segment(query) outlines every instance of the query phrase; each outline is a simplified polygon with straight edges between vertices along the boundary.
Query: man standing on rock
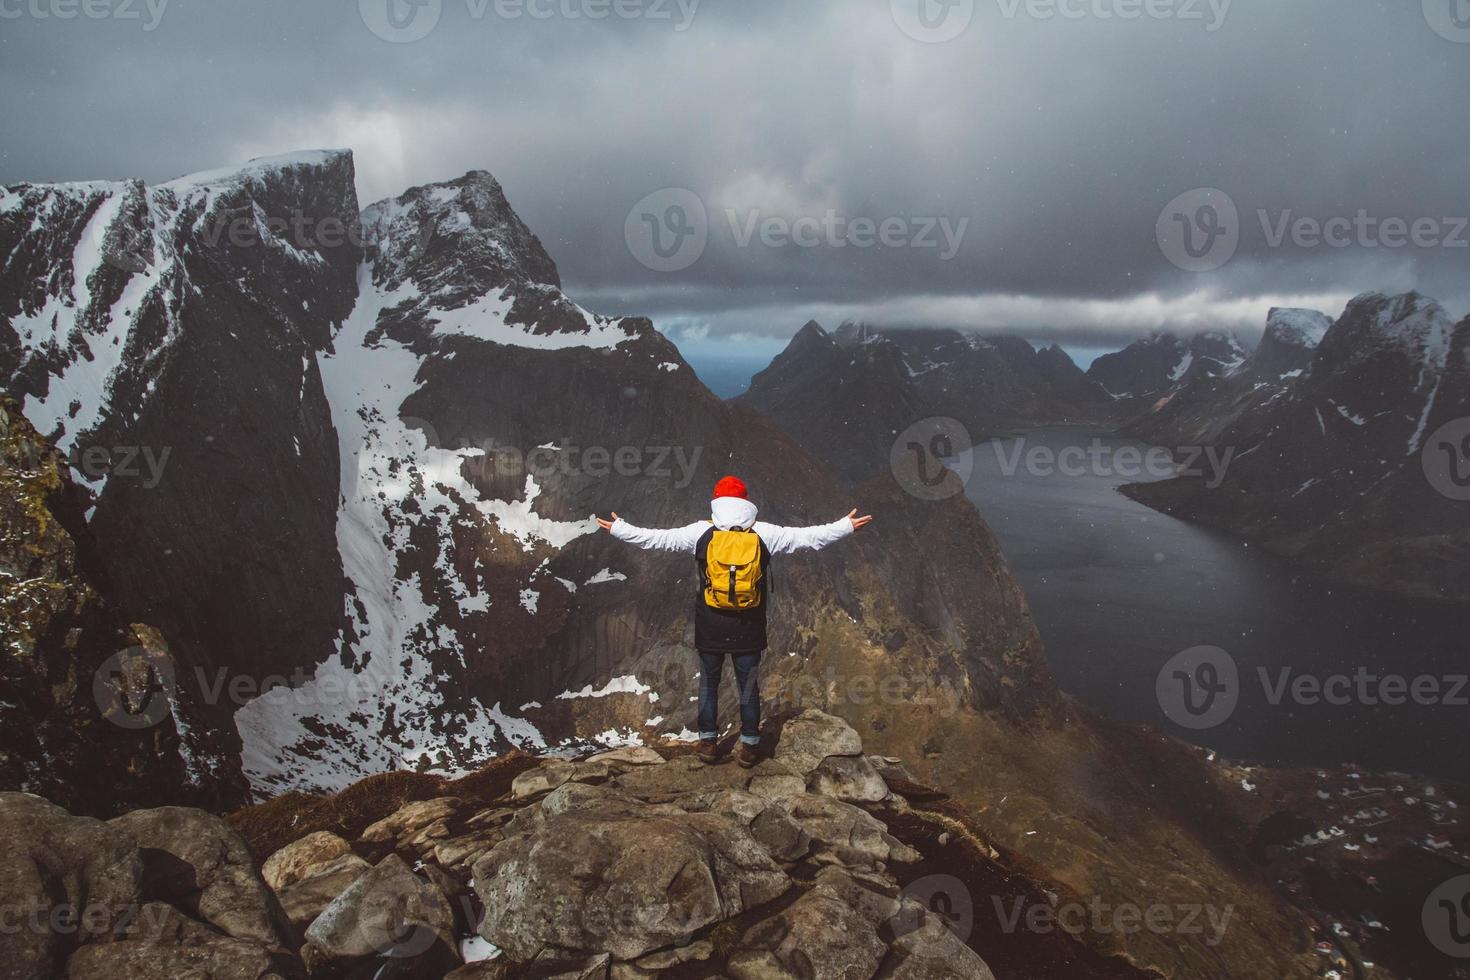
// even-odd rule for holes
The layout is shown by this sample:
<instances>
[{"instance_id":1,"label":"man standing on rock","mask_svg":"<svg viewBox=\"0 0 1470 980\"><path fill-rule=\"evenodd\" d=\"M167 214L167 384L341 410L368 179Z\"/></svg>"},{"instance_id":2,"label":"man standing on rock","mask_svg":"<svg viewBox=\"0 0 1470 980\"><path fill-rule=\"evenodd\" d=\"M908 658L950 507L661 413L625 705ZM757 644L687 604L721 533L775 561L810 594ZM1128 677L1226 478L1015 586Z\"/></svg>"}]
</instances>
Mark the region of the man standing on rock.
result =
<instances>
[{"instance_id":1,"label":"man standing on rock","mask_svg":"<svg viewBox=\"0 0 1470 980\"><path fill-rule=\"evenodd\" d=\"M756 765L761 711L758 682L758 664L767 645L767 609L769 602L771 556L807 549L818 550L842 539L873 521L871 516L859 517L857 510L829 524L793 529L756 521L757 507L749 500L746 484L734 476L725 476L715 486L710 520L672 529L643 529L612 515L612 521L597 519L600 526L617 538L644 549L693 553L698 567L700 591L695 612L695 643L701 662L699 697L699 757L708 764L718 760L717 703L725 656L732 657L740 697L741 735L737 761L744 769Z\"/></svg>"}]
</instances>

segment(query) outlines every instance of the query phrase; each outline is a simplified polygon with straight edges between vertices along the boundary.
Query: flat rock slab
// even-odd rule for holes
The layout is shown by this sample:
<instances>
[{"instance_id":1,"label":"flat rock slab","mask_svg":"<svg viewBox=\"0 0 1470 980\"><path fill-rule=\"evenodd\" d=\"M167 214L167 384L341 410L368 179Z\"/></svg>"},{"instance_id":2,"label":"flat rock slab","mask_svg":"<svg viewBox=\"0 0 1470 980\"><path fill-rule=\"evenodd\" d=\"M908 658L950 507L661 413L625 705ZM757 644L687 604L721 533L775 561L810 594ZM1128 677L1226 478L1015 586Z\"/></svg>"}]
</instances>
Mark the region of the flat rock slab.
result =
<instances>
[{"instance_id":1,"label":"flat rock slab","mask_svg":"<svg viewBox=\"0 0 1470 980\"><path fill-rule=\"evenodd\" d=\"M351 852L351 846L339 836L327 831L317 831L282 848L268 858L262 869L262 876L269 887L278 892L283 888L311 875L318 869Z\"/></svg>"},{"instance_id":2,"label":"flat rock slab","mask_svg":"<svg viewBox=\"0 0 1470 980\"><path fill-rule=\"evenodd\" d=\"M616 776L610 784L628 795L647 800L668 800L709 790L731 789L756 791L758 787L764 790L756 795L770 796L805 790L804 778L776 759L763 759L754 769L745 770L729 759L713 765L704 763L693 756L680 756L661 766L640 767Z\"/></svg>"},{"instance_id":3,"label":"flat rock slab","mask_svg":"<svg viewBox=\"0 0 1470 980\"><path fill-rule=\"evenodd\" d=\"M780 897L793 882L745 828L723 816L649 805L610 794L605 807L583 793L569 807L512 825L527 829L508 838L473 866L476 889L487 911L479 934L521 962L532 960L546 948L610 952L616 960L627 961L683 942L699 930Z\"/></svg>"}]
</instances>

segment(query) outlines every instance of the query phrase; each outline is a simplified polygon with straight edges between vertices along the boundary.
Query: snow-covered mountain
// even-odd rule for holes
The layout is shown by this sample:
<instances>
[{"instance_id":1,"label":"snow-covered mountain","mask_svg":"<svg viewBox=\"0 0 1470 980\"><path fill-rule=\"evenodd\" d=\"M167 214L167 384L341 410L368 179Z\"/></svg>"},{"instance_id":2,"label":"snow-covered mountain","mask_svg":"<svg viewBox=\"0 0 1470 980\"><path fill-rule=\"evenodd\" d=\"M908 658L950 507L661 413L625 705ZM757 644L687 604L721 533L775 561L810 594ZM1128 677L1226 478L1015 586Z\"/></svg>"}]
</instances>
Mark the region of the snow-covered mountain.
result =
<instances>
[{"instance_id":1,"label":"snow-covered mountain","mask_svg":"<svg viewBox=\"0 0 1470 980\"><path fill-rule=\"evenodd\" d=\"M1470 318L1456 324L1440 304L1414 292L1396 296L1370 293L1356 297L1329 329L1321 330L1322 318L1302 312L1276 313L1262 349L1242 370L1203 393L1188 389L1175 396L1189 411L1169 405L1139 427L1151 433L1198 434L1206 442L1235 452L1225 483L1214 489L1191 477L1129 489L1136 498L1169 511L1237 530L1342 581L1440 598L1470 599L1470 525L1452 487L1437 487L1430 475L1441 451L1460 452L1460 446L1430 445L1431 437L1470 412ZM1320 341L1303 367L1310 343L1320 332Z\"/></svg>"},{"instance_id":2,"label":"snow-covered mountain","mask_svg":"<svg viewBox=\"0 0 1470 980\"><path fill-rule=\"evenodd\" d=\"M1260 345L1247 356L1225 362L1212 359L1195 359L1181 379L1156 399L1143 415L1126 426L1128 432L1159 445L1177 448L1215 444L1221 434L1244 417L1254 417L1258 410L1285 396L1310 367L1316 348L1333 321L1327 315L1311 310L1272 308Z\"/></svg>"}]
</instances>

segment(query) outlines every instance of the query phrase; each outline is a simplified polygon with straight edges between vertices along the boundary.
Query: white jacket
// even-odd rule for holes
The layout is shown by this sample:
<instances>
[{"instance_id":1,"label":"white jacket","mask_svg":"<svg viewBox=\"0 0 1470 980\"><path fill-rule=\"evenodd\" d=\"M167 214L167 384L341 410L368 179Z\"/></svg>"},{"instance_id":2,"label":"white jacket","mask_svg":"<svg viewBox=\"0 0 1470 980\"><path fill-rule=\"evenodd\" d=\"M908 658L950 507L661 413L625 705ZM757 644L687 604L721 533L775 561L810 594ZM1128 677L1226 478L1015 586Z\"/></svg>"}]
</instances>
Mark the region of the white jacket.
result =
<instances>
[{"instance_id":1,"label":"white jacket","mask_svg":"<svg viewBox=\"0 0 1470 980\"><path fill-rule=\"evenodd\" d=\"M755 531L771 554L787 554L805 549L819 550L854 533L851 521L847 516L828 524L797 528L778 526L756 520L757 507L748 500L734 497L722 497L713 499L711 506L712 522L718 529L750 528ZM643 549L694 553L699 540L710 527L711 522L702 521L671 529L647 529L635 526L620 518L612 524L611 532L614 537Z\"/></svg>"}]
</instances>

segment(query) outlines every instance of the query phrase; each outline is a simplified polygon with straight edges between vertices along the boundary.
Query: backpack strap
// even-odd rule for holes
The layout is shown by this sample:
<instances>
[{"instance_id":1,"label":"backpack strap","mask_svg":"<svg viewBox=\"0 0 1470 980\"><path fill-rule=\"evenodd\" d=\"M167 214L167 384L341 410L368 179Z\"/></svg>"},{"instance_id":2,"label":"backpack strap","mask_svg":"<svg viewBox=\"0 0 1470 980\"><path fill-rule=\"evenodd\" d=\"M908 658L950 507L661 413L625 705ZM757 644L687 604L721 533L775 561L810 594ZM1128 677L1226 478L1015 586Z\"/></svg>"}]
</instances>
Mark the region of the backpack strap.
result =
<instances>
[{"instance_id":1,"label":"backpack strap","mask_svg":"<svg viewBox=\"0 0 1470 980\"><path fill-rule=\"evenodd\" d=\"M709 585L708 576L707 554L708 548L716 529L712 523L710 527L703 532L696 545L695 552L695 559L698 571L699 594L703 594Z\"/></svg>"}]
</instances>

